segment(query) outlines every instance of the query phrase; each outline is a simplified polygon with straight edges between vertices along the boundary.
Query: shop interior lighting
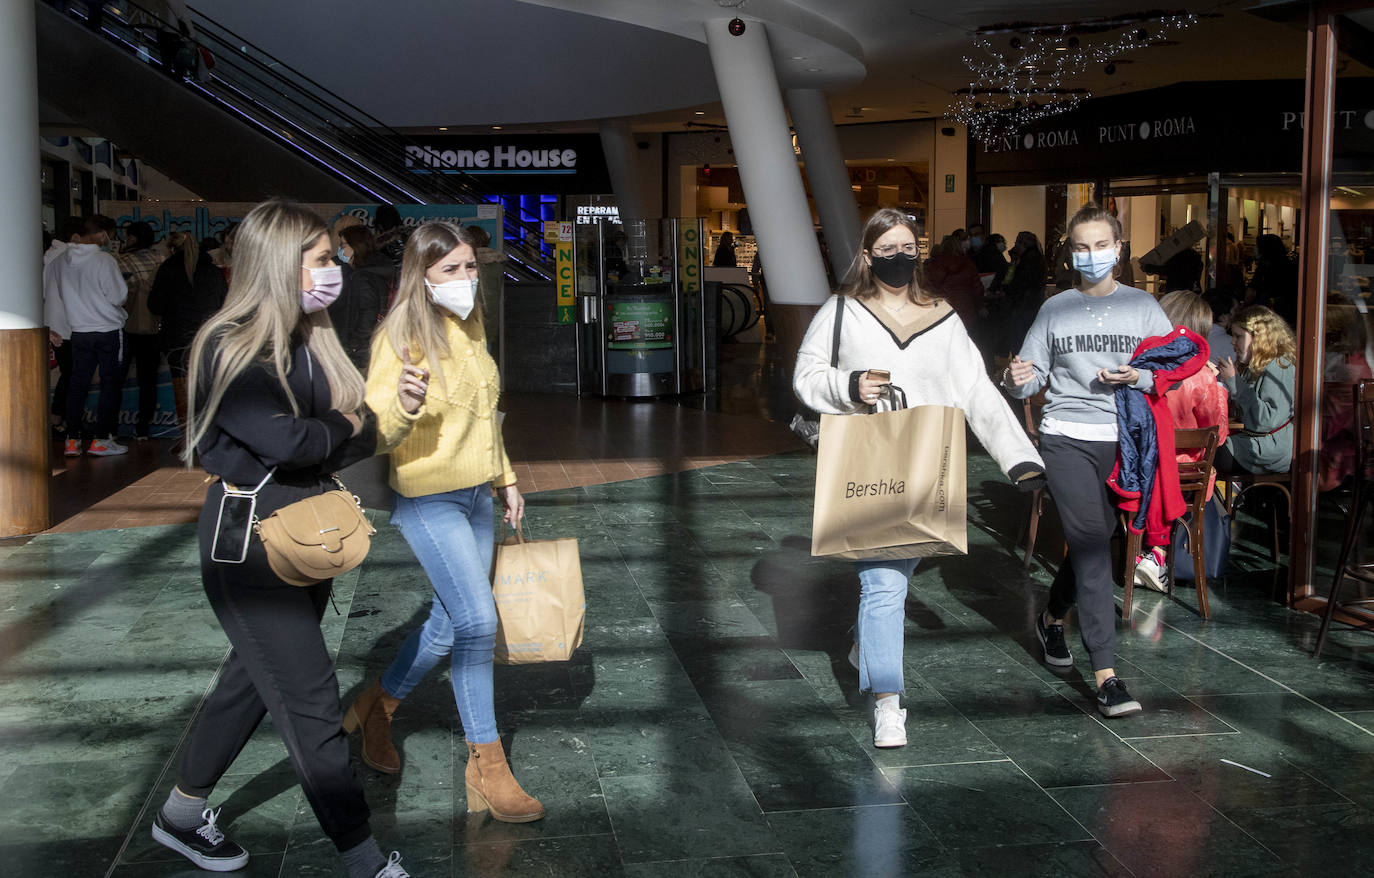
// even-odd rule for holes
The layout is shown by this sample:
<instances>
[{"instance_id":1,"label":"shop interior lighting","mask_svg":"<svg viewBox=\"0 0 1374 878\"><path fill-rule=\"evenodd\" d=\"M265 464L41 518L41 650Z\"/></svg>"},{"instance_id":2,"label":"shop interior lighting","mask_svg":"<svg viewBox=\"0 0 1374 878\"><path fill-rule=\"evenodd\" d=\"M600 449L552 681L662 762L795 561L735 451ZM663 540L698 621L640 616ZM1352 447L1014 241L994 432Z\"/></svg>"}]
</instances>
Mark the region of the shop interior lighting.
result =
<instances>
[{"instance_id":1,"label":"shop interior lighting","mask_svg":"<svg viewBox=\"0 0 1374 878\"><path fill-rule=\"evenodd\" d=\"M1071 86L1071 81L1093 68L1104 71L1107 65L1127 63L1121 56L1141 49L1175 42L1167 37L1197 24L1198 16L1190 12L1152 13L1118 20L1043 26L1022 25L1003 29L989 29L972 34L972 41L980 56L967 55L962 59L972 75L967 88L958 89L945 117L966 126L972 136L985 145L1018 133L1034 122L1075 109L1083 99L1093 96L1087 88ZM1016 31L1008 40L1000 36L1008 30Z\"/></svg>"}]
</instances>

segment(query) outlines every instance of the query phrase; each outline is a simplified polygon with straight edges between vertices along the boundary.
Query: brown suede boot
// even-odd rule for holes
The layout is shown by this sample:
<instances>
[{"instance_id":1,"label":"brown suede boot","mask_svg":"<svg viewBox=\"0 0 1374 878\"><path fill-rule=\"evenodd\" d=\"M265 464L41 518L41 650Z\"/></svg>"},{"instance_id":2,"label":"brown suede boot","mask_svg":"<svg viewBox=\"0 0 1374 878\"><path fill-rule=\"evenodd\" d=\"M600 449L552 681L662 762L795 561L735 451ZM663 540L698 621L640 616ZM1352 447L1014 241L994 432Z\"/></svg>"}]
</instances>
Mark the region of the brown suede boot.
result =
<instances>
[{"instance_id":1,"label":"brown suede boot","mask_svg":"<svg viewBox=\"0 0 1374 878\"><path fill-rule=\"evenodd\" d=\"M387 693L378 680L357 697L343 719L343 729L347 735L361 728L362 732L362 759L368 765L381 772L391 774L399 773L401 768L400 758L391 740L390 727L392 717L400 701Z\"/></svg>"},{"instance_id":2,"label":"brown suede boot","mask_svg":"<svg viewBox=\"0 0 1374 878\"><path fill-rule=\"evenodd\" d=\"M499 740L485 744L468 744L469 756L465 773L468 812L489 810L494 820L510 823L526 823L541 819L545 813L541 803L524 792L510 770L501 744Z\"/></svg>"}]
</instances>

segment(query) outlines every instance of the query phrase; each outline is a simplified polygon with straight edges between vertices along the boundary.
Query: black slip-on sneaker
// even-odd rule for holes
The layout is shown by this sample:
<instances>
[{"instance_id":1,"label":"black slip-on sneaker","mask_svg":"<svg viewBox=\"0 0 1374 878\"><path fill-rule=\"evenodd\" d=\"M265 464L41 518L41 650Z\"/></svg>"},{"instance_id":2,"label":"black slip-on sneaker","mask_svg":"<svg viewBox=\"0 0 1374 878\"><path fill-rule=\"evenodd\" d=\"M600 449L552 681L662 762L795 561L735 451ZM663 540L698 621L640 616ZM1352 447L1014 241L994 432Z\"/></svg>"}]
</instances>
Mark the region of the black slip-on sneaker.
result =
<instances>
[{"instance_id":1,"label":"black slip-on sneaker","mask_svg":"<svg viewBox=\"0 0 1374 878\"><path fill-rule=\"evenodd\" d=\"M152 828L152 837L159 843L181 854L202 869L217 872L225 872L240 869L248 863L249 855L242 847L227 838L216 825L219 811L207 808L202 812L203 824L189 829L179 829L164 820L160 810L155 817Z\"/></svg>"}]
</instances>

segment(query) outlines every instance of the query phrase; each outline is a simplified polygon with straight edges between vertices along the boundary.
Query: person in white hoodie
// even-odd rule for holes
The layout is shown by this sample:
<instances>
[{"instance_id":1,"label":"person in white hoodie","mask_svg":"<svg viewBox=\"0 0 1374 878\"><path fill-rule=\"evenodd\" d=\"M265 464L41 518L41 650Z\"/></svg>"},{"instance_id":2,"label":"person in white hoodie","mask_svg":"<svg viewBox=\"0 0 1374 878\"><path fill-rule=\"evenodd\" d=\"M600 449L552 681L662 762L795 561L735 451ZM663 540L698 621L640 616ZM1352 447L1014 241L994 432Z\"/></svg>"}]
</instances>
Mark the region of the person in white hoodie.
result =
<instances>
[{"instance_id":1,"label":"person in white hoodie","mask_svg":"<svg viewBox=\"0 0 1374 878\"><path fill-rule=\"evenodd\" d=\"M49 275L59 270L52 267L57 258L73 243L80 243L84 226L84 219L80 217L70 217L59 225L57 233L43 255L44 315L54 356L60 374L52 393L50 412L54 419L54 431L64 437L66 433L65 419L72 361L70 340L70 329L60 297L56 293L55 284L50 283Z\"/></svg>"},{"instance_id":2,"label":"person in white hoodie","mask_svg":"<svg viewBox=\"0 0 1374 878\"><path fill-rule=\"evenodd\" d=\"M114 441L122 389L123 327L127 316L122 306L127 297L127 286L114 257L107 250L114 239L115 223L109 217L94 215L86 219L81 236L52 261L44 275L45 299L59 308L70 338L72 365L66 412L67 436L64 454L72 458L85 452L97 456L120 455L128 449ZM97 368L100 376L100 392L94 431L83 430L85 400ZM62 330L49 325L60 334Z\"/></svg>"},{"instance_id":3,"label":"person in white hoodie","mask_svg":"<svg viewBox=\"0 0 1374 878\"><path fill-rule=\"evenodd\" d=\"M882 208L869 219L862 232L862 249L849 270L847 287L820 307L801 344L794 377L794 390L802 402L817 412L844 415L869 413L888 382L903 388L909 405L951 406L961 409L978 439L1008 477L1025 491L1043 484L1044 464L1008 403L986 375L982 357L955 311L945 300L928 295L915 275L919 261L916 223L902 211ZM908 583L918 560L857 561L861 590L856 643L849 660L859 669L860 690L875 693L874 747L886 748L906 745L905 714L898 700L904 689L903 666L904 606ZM843 309L837 367L831 366L834 325L839 309ZM887 370L891 378L874 375L870 370Z\"/></svg>"}]
</instances>

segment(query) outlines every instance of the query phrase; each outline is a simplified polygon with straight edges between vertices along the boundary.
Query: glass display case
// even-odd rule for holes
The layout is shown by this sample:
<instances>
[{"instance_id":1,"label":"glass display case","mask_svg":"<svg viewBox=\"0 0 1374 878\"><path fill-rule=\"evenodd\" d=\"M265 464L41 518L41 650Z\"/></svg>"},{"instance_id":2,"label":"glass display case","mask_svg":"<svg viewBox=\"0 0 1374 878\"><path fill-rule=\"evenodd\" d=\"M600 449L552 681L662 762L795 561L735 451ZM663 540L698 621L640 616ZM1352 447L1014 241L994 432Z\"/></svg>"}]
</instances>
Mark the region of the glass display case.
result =
<instances>
[{"instance_id":1,"label":"glass display case","mask_svg":"<svg viewBox=\"0 0 1374 878\"><path fill-rule=\"evenodd\" d=\"M605 221L575 225L574 242L578 321L579 391L619 397L650 397L702 390L705 386L706 330L702 300L703 232L701 219L614 220Z\"/></svg>"}]
</instances>

